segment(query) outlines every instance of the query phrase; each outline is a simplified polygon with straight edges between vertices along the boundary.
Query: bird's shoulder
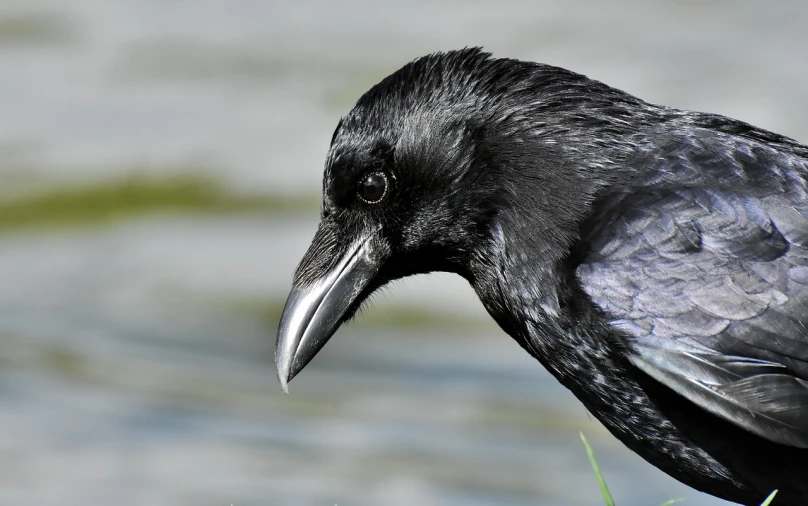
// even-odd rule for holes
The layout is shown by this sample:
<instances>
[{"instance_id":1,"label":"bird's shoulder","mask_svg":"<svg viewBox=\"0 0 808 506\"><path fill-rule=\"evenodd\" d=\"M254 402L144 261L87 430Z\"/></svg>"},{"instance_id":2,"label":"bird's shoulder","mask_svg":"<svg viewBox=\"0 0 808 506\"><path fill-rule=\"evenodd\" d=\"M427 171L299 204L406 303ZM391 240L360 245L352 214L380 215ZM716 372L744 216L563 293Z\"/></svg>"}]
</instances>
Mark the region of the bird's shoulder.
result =
<instances>
[{"instance_id":1,"label":"bird's shoulder","mask_svg":"<svg viewBox=\"0 0 808 506\"><path fill-rule=\"evenodd\" d=\"M581 229L580 262L575 271L582 288L607 317L613 327L629 337L631 358L636 366L701 406L759 435L784 444L808 448L808 228L807 159L796 149L786 149L779 143L700 126L672 134L662 134L655 140L656 150L649 148L632 163L646 163L645 179L603 197Z\"/></svg>"}]
</instances>

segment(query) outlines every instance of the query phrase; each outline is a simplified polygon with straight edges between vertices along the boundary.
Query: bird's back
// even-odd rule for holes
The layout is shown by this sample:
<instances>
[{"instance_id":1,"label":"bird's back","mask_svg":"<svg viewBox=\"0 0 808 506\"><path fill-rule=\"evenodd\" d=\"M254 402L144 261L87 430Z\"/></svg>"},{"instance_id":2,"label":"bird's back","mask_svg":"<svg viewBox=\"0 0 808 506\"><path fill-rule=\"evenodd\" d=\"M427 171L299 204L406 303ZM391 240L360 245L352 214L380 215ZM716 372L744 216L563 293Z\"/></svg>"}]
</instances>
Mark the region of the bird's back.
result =
<instances>
[{"instance_id":1,"label":"bird's back","mask_svg":"<svg viewBox=\"0 0 808 506\"><path fill-rule=\"evenodd\" d=\"M683 119L680 126L649 137L643 150L627 162L643 167L644 178L602 197L582 229L582 260L575 271L580 284L617 333L625 337L631 364L692 405L730 423L756 447L808 459L808 218L808 149L791 140L718 117L694 115ZM782 479L808 478L808 465L782 463L781 469L761 470L763 484ZM739 472L758 472L738 465ZM706 435L720 440L724 434Z\"/></svg>"}]
</instances>

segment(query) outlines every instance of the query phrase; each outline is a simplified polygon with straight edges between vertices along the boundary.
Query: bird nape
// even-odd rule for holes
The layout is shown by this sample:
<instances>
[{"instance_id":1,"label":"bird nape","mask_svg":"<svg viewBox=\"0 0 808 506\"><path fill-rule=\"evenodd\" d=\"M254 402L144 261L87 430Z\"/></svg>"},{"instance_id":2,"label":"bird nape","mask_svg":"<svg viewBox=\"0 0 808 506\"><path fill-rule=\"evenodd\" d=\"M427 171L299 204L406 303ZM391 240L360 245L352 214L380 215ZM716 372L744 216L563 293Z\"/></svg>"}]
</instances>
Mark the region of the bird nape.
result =
<instances>
[{"instance_id":1,"label":"bird nape","mask_svg":"<svg viewBox=\"0 0 808 506\"><path fill-rule=\"evenodd\" d=\"M297 269L279 327L275 358L283 390L372 292L395 278L436 271L454 272L466 278L494 320L580 400L619 440L653 465L691 487L734 502L758 505L774 488L779 490L774 505L808 505L808 145L727 117L658 106L561 67L494 57L475 48L428 55L409 63L367 91L335 128L325 166L321 220L311 245Z\"/></svg>"}]
</instances>

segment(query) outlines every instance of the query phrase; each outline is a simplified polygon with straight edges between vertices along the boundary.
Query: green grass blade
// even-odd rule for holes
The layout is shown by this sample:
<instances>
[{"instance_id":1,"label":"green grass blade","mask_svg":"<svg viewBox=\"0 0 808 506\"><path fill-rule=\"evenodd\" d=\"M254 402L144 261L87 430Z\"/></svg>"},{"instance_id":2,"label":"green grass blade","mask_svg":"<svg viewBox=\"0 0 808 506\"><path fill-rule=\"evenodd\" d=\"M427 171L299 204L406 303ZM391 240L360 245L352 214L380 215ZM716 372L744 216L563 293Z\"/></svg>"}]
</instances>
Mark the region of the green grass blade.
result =
<instances>
[{"instance_id":1,"label":"green grass blade","mask_svg":"<svg viewBox=\"0 0 808 506\"><path fill-rule=\"evenodd\" d=\"M601 491L607 506L615 506L615 503L609 491L595 458L594 453L583 433L581 431L580 436L582 441L586 449L590 462L598 480Z\"/></svg>"},{"instance_id":2,"label":"green grass blade","mask_svg":"<svg viewBox=\"0 0 808 506\"><path fill-rule=\"evenodd\" d=\"M669 506L675 503L682 502L686 499L682 498L675 498L670 500L669 500L661 504L660 506Z\"/></svg>"},{"instance_id":3,"label":"green grass blade","mask_svg":"<svg viewBox=\"0 0 808 506\"><path fill-rule=\"evenodd\" d=\"M766 499L761 505L762 506L769 506L772 502L776 495L778 491L774 490Z\"/></svg>"}]
</instances>

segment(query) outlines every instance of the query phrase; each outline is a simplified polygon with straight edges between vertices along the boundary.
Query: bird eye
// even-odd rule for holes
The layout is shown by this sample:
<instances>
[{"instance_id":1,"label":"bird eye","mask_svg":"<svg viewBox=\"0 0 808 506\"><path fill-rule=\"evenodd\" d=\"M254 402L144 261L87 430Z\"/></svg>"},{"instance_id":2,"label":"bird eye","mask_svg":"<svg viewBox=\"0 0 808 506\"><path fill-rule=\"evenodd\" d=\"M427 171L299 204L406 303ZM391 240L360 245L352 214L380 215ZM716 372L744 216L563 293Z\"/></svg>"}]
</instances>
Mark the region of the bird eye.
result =
<instances>
[{"instance_id":1,"label":"bird eye","mask_svg":"<svg viewBox=\"0 0 808 506\"><path fill-rule=\"evenodd\" d=\"M377 172L368 175L360 182L360 186L358 192L360 198L367 203L376 203L382 200L387 191L387 178L382 172Z\"/></svg>"}]
</instances>

